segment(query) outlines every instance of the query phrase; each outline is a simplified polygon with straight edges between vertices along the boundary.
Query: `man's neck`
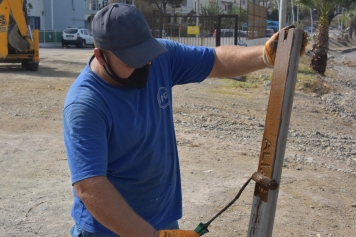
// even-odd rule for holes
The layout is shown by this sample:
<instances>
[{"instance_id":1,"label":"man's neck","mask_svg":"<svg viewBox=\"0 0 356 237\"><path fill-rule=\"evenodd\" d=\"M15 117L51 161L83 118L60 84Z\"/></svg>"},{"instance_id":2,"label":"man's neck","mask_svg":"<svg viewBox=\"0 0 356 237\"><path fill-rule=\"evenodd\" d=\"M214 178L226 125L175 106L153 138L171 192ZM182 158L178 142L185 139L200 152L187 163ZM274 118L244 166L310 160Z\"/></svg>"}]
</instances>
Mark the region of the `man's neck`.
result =
<instances>
[{"instance_id":1,"label":"man's neck","mask_svg":"<svg viewBox=\"0 0 356 237\"><path fill-rule=\"evenodd\" d=\"M111 85L116 86L121 86L121 84L120 84L114 80L109 77L105 71L102 65L100 65L100 64L96 58L94 57L90 63L90 65L89 65L92 71L95 73L102 79Z\"/></svg>"}]
</instances>

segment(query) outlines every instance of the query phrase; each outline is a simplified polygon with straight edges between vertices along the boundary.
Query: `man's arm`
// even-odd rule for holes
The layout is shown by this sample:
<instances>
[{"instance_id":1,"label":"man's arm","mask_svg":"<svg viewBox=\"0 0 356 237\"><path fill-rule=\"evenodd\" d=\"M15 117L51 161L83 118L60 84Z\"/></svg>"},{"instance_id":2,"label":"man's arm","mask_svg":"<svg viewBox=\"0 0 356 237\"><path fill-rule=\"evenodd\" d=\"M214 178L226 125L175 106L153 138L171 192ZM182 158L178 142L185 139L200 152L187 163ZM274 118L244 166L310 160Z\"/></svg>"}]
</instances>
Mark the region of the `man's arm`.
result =
<instances>
[{"instance_id":1,"label":"man's arm","mask_svg":"<svg viewBox=\"0 0 356 237\"><path fill-rule=\"evenodd\" d=\"M249 47L233 46L221 46L215 48L215 59L213 67L208 77L231 77L244 75L254 71L262 69L267 67L273 67L275 62L276 55L279 35L281 31L285 31L284 37L286 38L290 29L294 28L294 26L290 25L275 33L264 45L260 46ZM303 37L303 41L300 52L301 57L305 52L306 47L308 44L307 34L308 33L304 32Z\"/></svg>"},{"instance_id":2,"label":"man's arm","mask_svg":"<svg viewBox=\"0 0 356 237\"><path fill-rule=\"evenodd\" d=\"M215 60L213 68L208 77L212 78L215 77L231 77L244 75L254 71L262 69L267 67L263 60L263 46L244 47L240 46L220 46L215 48Z\"/></svg>"},{"instance_id":3,"label":"man's arm","mask_svg":"<svg viewBox=\"0 0 356 237\"><path fill-rule=\"evenodd\" d=\"M183 237L199 237L199 234L191 230L156 230L147 222L136 213L134 211L115 188L107 179L106 177L100 176L86 179L74 183L74 188L77 195L79 197L93 217L103 225L115 233L123 237L164 237L168 236Z\"/></svg>"},{"instance_id":4,"label":"man's arm","mask_svg":"<svg viewBox=\"0 0 356 237\"><path fill-rule=\"evenodd\" d=\"M135 212L127 203L121 195L107 179L106 177L100 176L86 179L74 183L74 188L77 195L79 197L93 217L103 225L115 233L123 237L131 236L144 237L151 237L155 236L155 229Z\"/></svg>"}]
</instances>

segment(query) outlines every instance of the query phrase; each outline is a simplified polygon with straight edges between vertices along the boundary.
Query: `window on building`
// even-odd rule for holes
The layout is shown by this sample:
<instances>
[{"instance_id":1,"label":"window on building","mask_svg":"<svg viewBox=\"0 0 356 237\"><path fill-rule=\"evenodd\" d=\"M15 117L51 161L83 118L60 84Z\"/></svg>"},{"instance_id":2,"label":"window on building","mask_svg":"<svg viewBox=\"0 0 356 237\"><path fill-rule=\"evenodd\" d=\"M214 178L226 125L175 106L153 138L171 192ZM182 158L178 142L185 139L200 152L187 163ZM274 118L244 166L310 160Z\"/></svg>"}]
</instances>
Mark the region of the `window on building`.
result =
<instances>
[{"instance_id":1,"label":"window on building","mask_svg":"<svg viewBox=\"0 0 356 237\"><path fill-rule=\"evenodd\" d=\"M92 11L96 11L100 10L106 6L107 6L108 2L108 0L86 0L86 10ZM121 3L132 4L133 2L133 0L120 0L119 2Z\"/></svg>"},{"instance_id":2,"label":"window on building","mask_svg":"<svg viewBox=\"0 0 356 237\"><path fill-rule=\"evenodd\" d=\"M32 30L35 29L40 29L40 17L35 17L32 16L28 17L29 24Z\"/></svg>"}]
</instances>

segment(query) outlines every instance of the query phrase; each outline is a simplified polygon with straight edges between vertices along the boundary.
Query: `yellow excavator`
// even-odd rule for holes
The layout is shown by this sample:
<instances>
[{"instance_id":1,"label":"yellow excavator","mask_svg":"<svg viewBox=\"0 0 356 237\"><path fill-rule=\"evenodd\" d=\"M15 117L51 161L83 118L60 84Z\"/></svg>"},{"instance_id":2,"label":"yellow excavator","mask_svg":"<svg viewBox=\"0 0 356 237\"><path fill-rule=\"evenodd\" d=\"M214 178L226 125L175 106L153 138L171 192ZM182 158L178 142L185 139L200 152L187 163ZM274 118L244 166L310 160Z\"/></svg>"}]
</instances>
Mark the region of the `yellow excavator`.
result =
<instances>
[{"instance_id":1,"label":"yellow excavator","mask_svg":"<svg viewBox=\"0 0 356 237\"><path fill-rule=\"evenodd\" d=\"M0 0L0 63L21 63L23 68L29 71L37 71L39 67L39 34L38 30L33 30L33 33L28 23L26 0Z\"/></svg>"}]
</instances>

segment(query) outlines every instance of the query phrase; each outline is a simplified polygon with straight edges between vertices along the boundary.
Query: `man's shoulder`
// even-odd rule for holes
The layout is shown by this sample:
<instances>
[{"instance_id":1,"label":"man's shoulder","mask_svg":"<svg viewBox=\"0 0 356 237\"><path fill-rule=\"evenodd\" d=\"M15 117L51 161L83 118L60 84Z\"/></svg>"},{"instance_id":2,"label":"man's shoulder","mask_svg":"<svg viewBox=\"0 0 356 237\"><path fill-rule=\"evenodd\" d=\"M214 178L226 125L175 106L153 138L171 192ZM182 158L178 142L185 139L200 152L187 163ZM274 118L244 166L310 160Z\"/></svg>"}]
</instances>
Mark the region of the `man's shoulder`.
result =
<instances>
[{"instance_id":1,"label":"man's shoulder","mask_svg":"<svg viewBox=\"0 0 356 237\"><path fill-rule=\"evenodd\" d=\"M89 65L87 64L86 66L80 73L72 85L72 87L86 87L87 84L96 84L97 78L98 76L91 70Z\"/></svg>"},{"instance_id":2,"label":"man's shoulder","mask_svg":"<svg viewBox=\"0 0 356 237\"><path fill-rule=\"evenodd\" d=\"M171 40L158 38L156 40L158 41L163 45L169 50L170 50L176 47L179 47L179 44L176 42Z\"/></svg>"},{"instance_id":3,"label":"man's shoulder","mask_svg":"<svg viewBox=\"0 0 356 237\"><path fill-rule=\"evenodd\" d=\"M70 87L67 92L66 100L71 99L75 100L83 96L88 96L89 94L93 94L97 91L98 85L99 84L97 79L95 78L95 74L91 72L87 65L81 72Z\"/></svg>"},{"instance_id":4,"label":"man's shoulder","mask_svg":"<svg viewBox=\"0 0 356 237\"><path fill-rule=\"evenodd\" d=\"M176 42L172 40L158 38L156 39L170 51L171 50L173 50L182 49L186 47L200 47L198 46L188 46L184 44L177 42Z\"/></svg>"},{"instance_id":5,"label":"man's shoulder","mask_svg":"<svg viewBox=\"0 0 356 237\"><path fill-rule=\"evenodd\" d=\"M213 50L213 48L204 46L188 45L178 42L173 41L173 40L157 38L157 42L158 41L168 49L168 51L177 50L188 51L192 51L201 52L207 50Z\"/></svg>"}]
</instances>

